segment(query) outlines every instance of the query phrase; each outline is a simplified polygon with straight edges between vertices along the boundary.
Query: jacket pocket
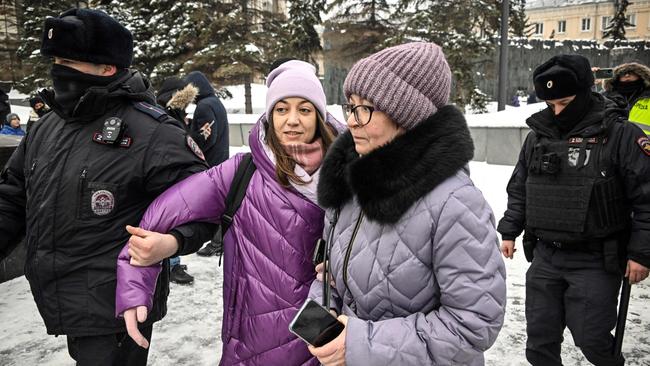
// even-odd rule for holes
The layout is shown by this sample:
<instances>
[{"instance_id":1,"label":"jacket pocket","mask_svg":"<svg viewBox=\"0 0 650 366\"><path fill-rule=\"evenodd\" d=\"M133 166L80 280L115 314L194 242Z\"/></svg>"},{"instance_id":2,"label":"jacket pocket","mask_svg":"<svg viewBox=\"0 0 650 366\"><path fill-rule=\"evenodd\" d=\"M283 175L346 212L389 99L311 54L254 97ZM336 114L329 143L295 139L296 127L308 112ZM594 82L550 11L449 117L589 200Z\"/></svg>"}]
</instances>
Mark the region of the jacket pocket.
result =
<instances>
[{"instance_id":1,"label":"jacket pocket","mask_svg":"<svg viewBox=\"0 0 650 366\"><path fill-rule=\"evenodd\" d=\"M227 303L224 304L224 312L223 334L222 341L227 344L234 335L234 331L240 327L234 323L241 318L239 306L241 294L241 289L240 266L239 243L235 242L231 243L224 243L224 254L225 260L232 260L232 264L230 267L230 274L224 274L226 280L224 283L224 295L227 295ZM226 265L223 270L227 270Z\"/></svg>"},{"instance_id":2,"label":"jacket pocket","mask_svg":"<svg viewBox=\"0 0 650 366\"><path fill-rule=\"evenodd\" d=\"M235 286L236 290L234 296L233 307L230 311L232 315L230 333L229 338L241 339L240 336L240 332L242 320L242 316L245 310L245 304L243 300L245 299L248 280L247 282L244 278L239 278L239 280Z\"/></svg>"},{"instance_id":3,"label":"jacket pocket","mask_svg":"<svg viewBox=\"0 0 650 366\"><path fill-rule=\"evenodd\" d=\"M37 255L37 247L36 243L38 242L39 228L36 222L30 229L25 239L26 251L26 259L24 269L25 276L29 283L35 301L38 305L42 298L41 283L38 274L39 259Z\"/></svg>"},{"instance_id":4,"label":"jacket pocket","mask_svg":"<svg viewBox=\"0 0 650 366\"><path fill-rule=\"evenodd\" d=\"M119 192L120 187L116 184L100 182L89 182L87 178L88 169L83 169L79 178L78 191L77 219L82 220L104 219L113 217L118 208L118 203L116 198L121 196Z\"/></svg>"},{"instance_id":5,"label":"jacket pocket","mask_svg":"<svg viewBox=\"0 0 650 366\"><path fill-rule=\"evenodd\" d=\"M117 321L113 317L114 313L115 301L116 277L114 273L107 270L93 269L87 269L87 288L86 297L87 303L86 307L89 320L92 326L101 327L113 327Z\"/></svg>"}]
</instances>

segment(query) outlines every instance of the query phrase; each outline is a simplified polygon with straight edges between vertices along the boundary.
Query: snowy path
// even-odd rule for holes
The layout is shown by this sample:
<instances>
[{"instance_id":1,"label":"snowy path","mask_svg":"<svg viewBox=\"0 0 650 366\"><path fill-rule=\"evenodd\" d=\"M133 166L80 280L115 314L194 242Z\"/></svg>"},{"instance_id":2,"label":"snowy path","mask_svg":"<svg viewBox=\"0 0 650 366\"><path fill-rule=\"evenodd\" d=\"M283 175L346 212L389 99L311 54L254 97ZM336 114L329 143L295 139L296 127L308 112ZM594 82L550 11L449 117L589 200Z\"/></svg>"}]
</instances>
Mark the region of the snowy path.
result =
<instances>
[{"instance_id":1,"label":"snowy path","mask_svg":"<svg viewBox=\"0 0 650 366\"><path fill-rule=\"evenodd\" d=\"M219 325L221 321L221 294L222 274L215 258L204 258L193 255L182 258L195 280L194 286L180 286L172 284L167 318L155 325L149 365L217 365L221 351L221 343L219 339ZM65 337L53 337L46 334L25 279L22 277L0 285L0 366L51 365L71 366L75 364L68 358ZM519 250L514 259L506 261L508 276L508 304L506 322L496 343L486 354L487 365L517 366L526 364L524 353L525 339L524 294L525 271L528 265ZM650 279L633 287L623 352L627 359L627 365L650 366ZM501 217L506 205L505 188L513 167L488 165L484 163L471 163L472 177L489 201L497 217ZM564 365L590 365L573 345L571 336L567 330L563 352Z\"/></svg>"}]
</instances>

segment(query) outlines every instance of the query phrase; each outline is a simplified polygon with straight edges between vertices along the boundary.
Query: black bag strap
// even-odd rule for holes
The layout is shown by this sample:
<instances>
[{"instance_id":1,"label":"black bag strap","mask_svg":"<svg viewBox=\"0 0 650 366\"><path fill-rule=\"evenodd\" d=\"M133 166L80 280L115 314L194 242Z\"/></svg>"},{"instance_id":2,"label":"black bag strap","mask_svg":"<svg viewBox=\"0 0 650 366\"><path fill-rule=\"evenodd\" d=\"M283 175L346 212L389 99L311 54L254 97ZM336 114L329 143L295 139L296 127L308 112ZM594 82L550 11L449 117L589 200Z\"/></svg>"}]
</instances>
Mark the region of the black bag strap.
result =
<instances>
[{"instance_id":1,"label":"black bag strap","mask_svg":"<svg viewBox=\"0 0 650 366\"><path fill-rule=\"evenodd\" d=\"M333 217L330 221L330 228L329 233L327 239L323 260L324 265L323 272L323 292L322 305L328 310L330 310L330 300L331 288L330 284L329 277L331 271L330 262L329 264L330 258L331 250L333 243L334 231L339 218L340 212L340 208L337 208L334 213Z\"/></svg>"},{"instance_id":2,"label":"black bag strap","mask_svg":"<svg viewBox=\"0 0 650 366\"><path fill-rule=\"evenodd\" d=\"M256 169L251 153L246 153L242 158L232 181L226 198L225 209L221 217L220 224L213 237L212 242L219 248L218 252L220 257L219 262L221 266L221 256L223 252L223 239L227 231L231 225L235 214L242 202L251 179Z\"/></svg>"},{"instance_id":3,"label":"black bag strap","mask_svg":"<svg viewBox=\"0 0 650 366\"><path fill-rule=\"evenodd\" d=\"M243 157L237 169L230 187L226 200L226 205L225 210L221 217L221 240L226 233L232 223L234 215L240 206L245 195L250 181L256 169L256 167L252 159L252 153L246 153Z\"/></svg>"}]
</instances>

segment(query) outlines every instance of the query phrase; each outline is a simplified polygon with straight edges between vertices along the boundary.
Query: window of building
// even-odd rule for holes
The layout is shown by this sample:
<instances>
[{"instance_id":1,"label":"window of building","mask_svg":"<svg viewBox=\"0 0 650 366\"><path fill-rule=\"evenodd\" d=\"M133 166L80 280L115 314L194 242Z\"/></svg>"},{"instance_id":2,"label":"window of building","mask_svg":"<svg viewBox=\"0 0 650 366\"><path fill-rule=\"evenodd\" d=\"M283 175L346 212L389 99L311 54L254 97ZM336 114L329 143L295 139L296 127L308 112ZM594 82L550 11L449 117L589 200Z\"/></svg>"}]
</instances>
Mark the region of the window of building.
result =
<instances>
[{"instance_id":1,"label":"window of building","mask_svg":"<svg viewBox=\"0 0 650 366\"><path fill-rule=\"evenodd\" d=\"M626 18L627 22L631 24L632 25L626 28L635 28L636 26L636 14L629 14L631 15L627 15Z\"/></svg>"},{"instance_id":2,"label":"window of building","mask_svg":"<svg viewBox=\"0 0 650 366\"><path fill-rule=\"evenodd\" d=\"M604 16L602 17L601 26L601 30L604 31L608 28L612 20L612 17L610 16Z\"/></svg>"},{"instance_id":3,"label":"window of building","mask_svg":"<svg viewBox=\"0 0 650 366\"><path fill-rule=\"evenodd\" d=\"M558 21L558 33L565 33L566 31L566 20L560 20L562 21Z\"/></svg>"},{"instance_id":4,"label":"window of building","mask_svg":"<svg viewBox=\"0 0 650 366\"><path fill-rule=\"evenodd\" d=\"M535 30L534 35L543 35L543 23L535 23Z\"/></svg>"},{"instance_id":5,"label":"window of building","mask_svg":"<svg viewBox=\"0 0 650 366\"><path fill-rule=\"evenodd\" d=\"M590 31L591 29L591 19L589 18L582 18L581 23L581 30L584 31Z\"/></svg>"}]
</instances>

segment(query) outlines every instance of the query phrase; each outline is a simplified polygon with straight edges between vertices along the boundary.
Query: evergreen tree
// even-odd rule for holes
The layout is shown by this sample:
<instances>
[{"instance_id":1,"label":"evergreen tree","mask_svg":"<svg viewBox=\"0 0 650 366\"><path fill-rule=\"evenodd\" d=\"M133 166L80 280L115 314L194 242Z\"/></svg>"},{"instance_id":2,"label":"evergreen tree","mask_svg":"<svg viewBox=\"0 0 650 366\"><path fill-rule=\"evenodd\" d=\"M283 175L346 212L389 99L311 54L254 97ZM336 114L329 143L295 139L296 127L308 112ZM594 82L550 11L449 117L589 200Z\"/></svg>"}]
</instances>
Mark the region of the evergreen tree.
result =
<instances>
[{"instance_id":1,"label":"evergreen tree","mask_svg":"<svg viewBox=\"0 0 650 366\"><path fill-rule=\"evenodd\" d=\"M103 10L115 17L132 32L134 39L134 61L133 66L152 79L155 84L172 75L178 75L182 70L185 63L197 52L212 42L210 34L219 15L230 9L220 3L206 0L182 2L171 0L158 0L154 2L135 0L125 1L113 0L102 6Z\"/></svg>"},{"instance_id":2,"label":"evergreen tree","mask_svg":"<svg viewBox=\"0 0 650 366\"><path fill-rule=\"evenodd\" d=\"M22 14L19 21L19 32L21 44L17 51L17 55L22 61L24 72L24 77L15 85L18 90L24 93L30 93L39 88L45 87L52 84L49 77L49 72L51 61L40 55L41 40L45 18L49 16L58 16L60 13L77 5L77 1L53 0L46 1L40 0L23 0L17 4L17 13Z\"/></svg>"},{"instance_id":3,"label":"evergreen tree","mask_svg":"<svg viewBox=\"0 0 650 366\"><path fill-rule=\"evenodd\" d=\"M387 0L332 0L327 9L328 12L334 9L339 9L335 19L343 23L362 23L373 29L391 28L389 19L393 9L389 4Z\"/></svg>"},{"instance_id":4,"label":"evergreen tree","mask_svg":"<svg viewBox=\"0 0 650 366\"><path fill-rule=\"evenodd\" d=\"M308 62L315 63L314 54L322 51L319 34L314 27L322 23L321 16L321 12L325 12L325 0L289 0L289 20L286 24L286 37L282 46L282 55L290 57L294 57Z\"/></svg>"},{"instance_id":5,"label":"evergreen tree","mask_svg":"<svg viewBox=\"0 0 650 366\"><path fill-rule=\"evenodd\" d=\"M476 110L485 111L487 96L476 87L473 68L476 61L482 56L490 53L494 48L493 38L498 32L500 12L500 4L496 1L488 2L481 0L424 0L410 1L404 0L401 5L406 11L405 15L404 32L390 40L395 44L411 41L428 41L436 43L442 47L453 75L454 83L452 99L460 108L470 104ZM481 32L477 33L478 28Z\"/></svg>"},{"instance_id":6,"label":"evergreen tree","mask_svg":"<svg viewBox=\"0 0 650 366\"><path fill-rule=\"evenodd\" d=\"M626 32L625 27L634 26L628 20L626 14L628 6L633 4L626 0L620 0L616 13L610 24L606 29L606 31L603 35L603 38L610 38L615 41L622 40L626 40Z\"/></svg>"},{"instance_id":7,"label":"evergreen tree","mask_svg":"<svg viewBox=\"0 0 650 366\"><path fill-rule=\"evenodd\" d=\"M525 12L526 0L512 0L510 7L510 15L509 20L510 32L513 36L518 37L524 37L529 38L533 31L528 17Z\"/></svg>"},{"instance_id":8,"label":"evergreen tree","mask_svg":"<svg viewBox=\"0 0 650 366\"><path fill-rule=\"evenodd\" d=\"M18 25L16 15L15 1L0 1L0 19L4 25L0 32L3 35L0 39L0 64L8 65L8 67L0 71L0 80L6 80L10 79L12 83L16 83L16 72L18 68L19 61L16 56L16 51L20 44L19 35L14 35L11 33L11 29L17 29Z\"/></svg>"}]
</instances>

